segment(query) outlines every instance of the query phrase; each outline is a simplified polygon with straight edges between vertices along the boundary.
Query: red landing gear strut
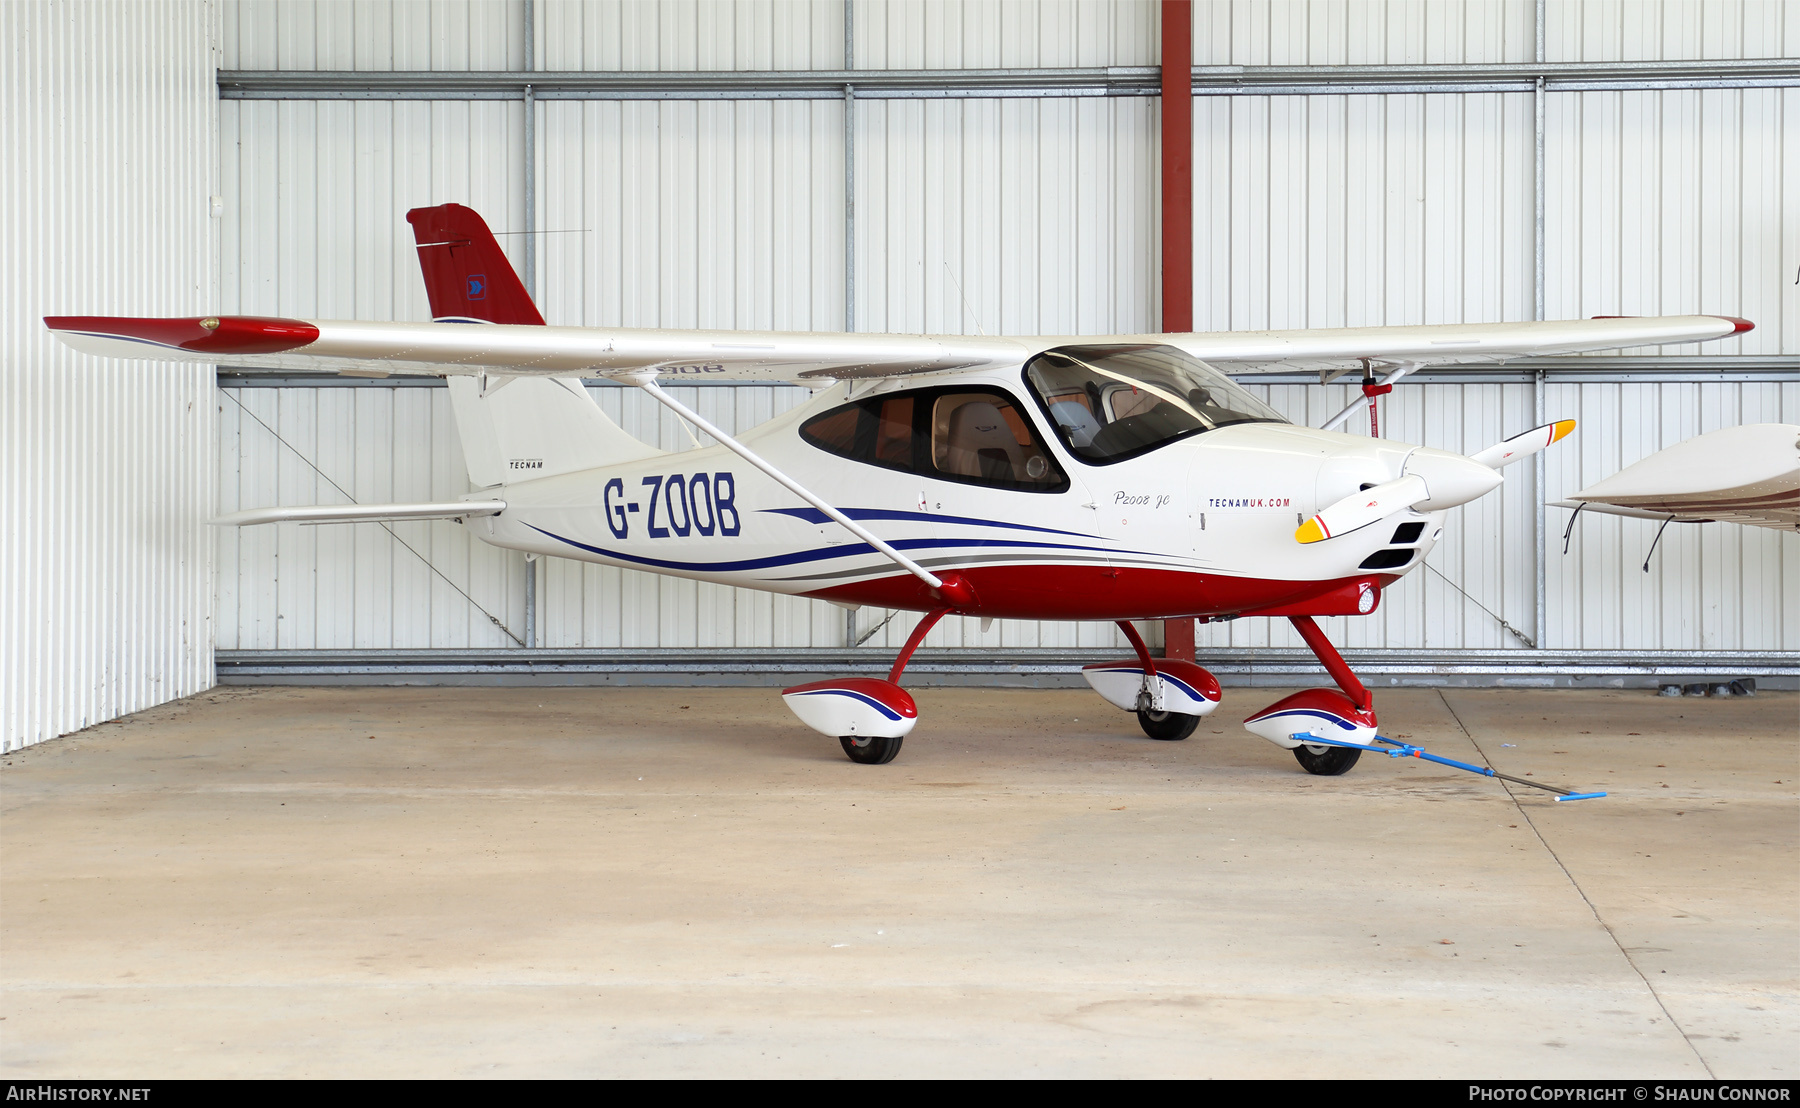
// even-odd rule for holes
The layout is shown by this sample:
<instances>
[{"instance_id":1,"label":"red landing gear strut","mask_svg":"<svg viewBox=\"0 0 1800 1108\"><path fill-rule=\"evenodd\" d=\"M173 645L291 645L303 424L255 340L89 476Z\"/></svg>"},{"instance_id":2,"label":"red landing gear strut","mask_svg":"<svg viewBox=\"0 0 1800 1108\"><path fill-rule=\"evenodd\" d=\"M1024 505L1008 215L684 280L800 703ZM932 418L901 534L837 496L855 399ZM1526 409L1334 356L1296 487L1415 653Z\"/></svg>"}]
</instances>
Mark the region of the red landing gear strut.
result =
<instances>
[{"instance_id":1,"label":"red landing gear strut","mask_svg":"<svg viewBox=\"0 0 1800 1108\"><path fill-rule=\"evenodd\" d=\"M896 658L887 679L891 683L897 684L906 666L920 644L935 624L952 611L948 606L930 611L921 618Z\"/></svg>"},{"instance_id":2,"label":"red landing gear strut","mask_svg":"<svg viewBox=\"0 0 1800 1108\"><path fill-rule=\"evenodd\" d=\"M897 684L912 656L933 626L954 609L948 606L929 611L916 625L885 679L862 677L835 678L792 687L783 691L784 701L804 723L821 733L838 738L849 759L862 764L883 764L892 760L917 720L916 702Z\"/></svg>"},{"instance_id":3,"label":"red landing gear strut","mask_svg":"<svg viewBox=\"0 0 1800 1108\"><path fill-rule=\"evenodd\" d=\"M1249 731L1293 751L1299 764L1311 774L1338 775L1348 771L1375 740L1378 726L1370 695L1310 616L1291 616L1291 622L1342 691L1312 688L1289 696L1251 716L1244 724ZM1325 741L1308 743L1308 737Z\"/></svg>"},{"instance_id":4,"label":"red landing gear strut","mask_svg":"<svg viewBox=\"0 0 1800 1108\"><path fill-rule=\"evenodd\" d=\"M1372 697L1351 670L1310 616L1290 616L1290 621L1340 688L1352 702L1353 706L1364 711L1372 711Z\"/></svg>"}]
</instances>

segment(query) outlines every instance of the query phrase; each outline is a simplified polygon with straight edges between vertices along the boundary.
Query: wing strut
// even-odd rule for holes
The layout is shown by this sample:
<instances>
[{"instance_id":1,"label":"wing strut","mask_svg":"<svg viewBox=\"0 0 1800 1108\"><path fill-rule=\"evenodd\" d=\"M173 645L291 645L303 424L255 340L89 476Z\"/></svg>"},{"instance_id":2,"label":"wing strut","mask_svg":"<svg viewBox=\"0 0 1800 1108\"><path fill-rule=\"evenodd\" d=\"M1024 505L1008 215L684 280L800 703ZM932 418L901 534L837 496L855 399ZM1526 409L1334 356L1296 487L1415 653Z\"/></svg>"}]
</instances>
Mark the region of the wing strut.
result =
<instances>
[{"instance_id":1,"label":"wing strut","mask_svg":"<svg viewBox=\"0 0 1800 1108\"><path fill-rule=\"evenodd\" d=\"M940 589L944 581L908 558L830 505L776 469L733 438L675 399L656 385L656 370L642 370L610 375L615 378L643 389L659 402L704 431L720 443L797 495L856 536L924 582L931 589Z\"/></svg>"},{"instance_id":2,"label":"wing strut","mask_svg":"<svg viewBox=\"0 0 1800 1108\"><path fill-rule=\"evenodd\" d=\"M1364 391L1362 397L1354 401L1336 415L1320 426L1324 430L1335 430L1366 404L1372 401L1374 396L1390 390L1393 384L1417 368L1417 363L1402 363L1382 379L1378 385L1373 385L1367 378L1363 383ZM1379 391L1370 392L1371 388Z\"/></svg>"}]
</instances>

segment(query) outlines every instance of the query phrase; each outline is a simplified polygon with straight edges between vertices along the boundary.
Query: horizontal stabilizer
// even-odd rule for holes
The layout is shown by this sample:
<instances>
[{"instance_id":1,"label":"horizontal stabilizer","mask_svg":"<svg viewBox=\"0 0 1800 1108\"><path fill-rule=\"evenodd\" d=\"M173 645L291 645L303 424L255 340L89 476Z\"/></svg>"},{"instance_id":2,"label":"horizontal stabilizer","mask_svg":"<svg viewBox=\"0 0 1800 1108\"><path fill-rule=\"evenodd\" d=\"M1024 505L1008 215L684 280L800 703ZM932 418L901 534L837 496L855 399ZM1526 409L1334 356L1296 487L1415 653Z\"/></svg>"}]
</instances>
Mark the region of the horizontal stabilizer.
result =
<instances>
[{"instance_id":1,"label":"horizontal stabilizer","mask_svg":"<svg viewBox=\"0 0 1800 1108\"><path fill-rule=\"evenodd\" d=\"M506 509L506 502L497 500L363 505L353 504L297 506L255 508L226 514L211 521L216 526L245 526L281 522L327 523L393 522L440 519L455 519L497 515Z\"/></svg>"}]
</instances>

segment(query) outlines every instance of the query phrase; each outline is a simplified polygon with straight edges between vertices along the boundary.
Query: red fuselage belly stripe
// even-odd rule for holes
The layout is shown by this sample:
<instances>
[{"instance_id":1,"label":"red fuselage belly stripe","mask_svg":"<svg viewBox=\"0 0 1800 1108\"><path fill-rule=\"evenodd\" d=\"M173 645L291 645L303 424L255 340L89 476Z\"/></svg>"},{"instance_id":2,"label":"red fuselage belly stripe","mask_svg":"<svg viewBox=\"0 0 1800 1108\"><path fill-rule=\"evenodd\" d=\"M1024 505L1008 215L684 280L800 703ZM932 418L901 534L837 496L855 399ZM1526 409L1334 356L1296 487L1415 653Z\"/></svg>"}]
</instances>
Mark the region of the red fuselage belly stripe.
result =
<instances>
[{"instance_id":1,"label":"red fuselage belly stripe","mask_svg":"<svg viewBox=\"0 0 1800 1108\"><path fill-rule=\"evenodd\" d=\"M977 601L962 611L1001 618L1091 620L1145 619L1236 614L1250 610L1297 603L1341 589L1346 580L1305 581L1260 579L1171 570L1094 565L1007 565L973 567L957 571L970 583ZM915 577L898 574L878 579L833 586L803 594L815 598L880 607L926 611L944 607Z\"/></svg>"}]
</instances>

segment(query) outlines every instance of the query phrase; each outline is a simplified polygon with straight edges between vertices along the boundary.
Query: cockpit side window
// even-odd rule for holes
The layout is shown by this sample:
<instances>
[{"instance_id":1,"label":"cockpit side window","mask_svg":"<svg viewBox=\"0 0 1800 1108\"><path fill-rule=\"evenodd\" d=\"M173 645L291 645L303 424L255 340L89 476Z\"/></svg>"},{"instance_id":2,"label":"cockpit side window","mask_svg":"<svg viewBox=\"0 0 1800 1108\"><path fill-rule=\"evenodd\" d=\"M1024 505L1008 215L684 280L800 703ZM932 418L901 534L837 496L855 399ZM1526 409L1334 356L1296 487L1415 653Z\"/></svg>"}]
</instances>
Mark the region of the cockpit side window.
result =
<instances>
[{"instance_id":1,"label":"cockpit side window","mask_svg":"<svg viewBox=\"0 0 1800 1108\"><path fill-rule=\"evenodd\" d=\"M1223 374L1177 348L1160 345L1097 345L1060 347L1043 352L1025 366L1025 379L1070 452L1087 463L1103 465L1133 457L1179 439L1238 423L1287 421Z\"/></svg>"},{"instance_id":2,"label":"cockpit side window","mask_svg":"<svg viewBox=\"0 0 1800 1108\"><path fill-rule=\"evenodd\" d=\"M829 453L889 469L920 474L938 479L1023 491L1056 492L1067 489L1068 480L1014 399L997 390L961 387L892 393L852 402L809 419L799 430L803 440Z\"/></svg>"}]
</instances>

